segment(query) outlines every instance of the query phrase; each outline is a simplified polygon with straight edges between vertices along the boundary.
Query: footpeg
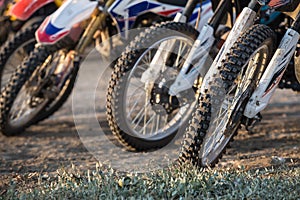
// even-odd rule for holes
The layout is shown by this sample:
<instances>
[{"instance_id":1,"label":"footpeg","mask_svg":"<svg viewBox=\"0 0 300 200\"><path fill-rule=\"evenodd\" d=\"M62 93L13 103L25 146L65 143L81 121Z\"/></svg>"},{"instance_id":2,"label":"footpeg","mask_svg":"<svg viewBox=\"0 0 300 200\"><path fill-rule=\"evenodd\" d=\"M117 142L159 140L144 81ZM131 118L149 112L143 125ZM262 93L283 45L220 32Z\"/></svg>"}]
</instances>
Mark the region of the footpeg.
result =
<instances>
[{"instance_id":1,"label":"footpeg","mask_svg":"<svg viewBox=\"0 0 300 200\"><path fill-rule=\"evenodd\" d=\"M262 116L259 112L255 117L251 119L247 118L245 124L245 129L247 130L249 134L254 134L254 131L253 130L256 125L262 120Z\"/></svg>"}]
</instances>

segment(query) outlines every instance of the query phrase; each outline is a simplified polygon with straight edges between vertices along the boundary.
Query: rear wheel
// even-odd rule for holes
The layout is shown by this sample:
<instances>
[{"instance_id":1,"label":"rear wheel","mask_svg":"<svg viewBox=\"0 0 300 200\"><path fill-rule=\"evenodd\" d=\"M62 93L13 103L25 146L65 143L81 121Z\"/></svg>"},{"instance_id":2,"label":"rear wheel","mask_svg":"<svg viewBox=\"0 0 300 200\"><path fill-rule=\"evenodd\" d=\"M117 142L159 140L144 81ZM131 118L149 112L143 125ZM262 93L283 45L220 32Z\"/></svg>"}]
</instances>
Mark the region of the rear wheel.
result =
<instances>
[{"instance_id":1,"label":"rear wheel","mask_svg":"<svg viewBox=\"0 0 300 200\"><path fill-rule=\"evenodd\" d=\"M208 88L201 96L200 100L201 102L199 107L194 114L193 118L185 134L185 141L182 148L180 156L180 161L190 161L201 166L214 166L225 151L226 147L233 138L245 118L243 114L245 106L256 87L275 50L276 39L274 31L264 25L255 25L243 34L233 46L230 53L226 57L222 64L222 66L216 73L210 81Z\"/></svg>"}]
</instances>

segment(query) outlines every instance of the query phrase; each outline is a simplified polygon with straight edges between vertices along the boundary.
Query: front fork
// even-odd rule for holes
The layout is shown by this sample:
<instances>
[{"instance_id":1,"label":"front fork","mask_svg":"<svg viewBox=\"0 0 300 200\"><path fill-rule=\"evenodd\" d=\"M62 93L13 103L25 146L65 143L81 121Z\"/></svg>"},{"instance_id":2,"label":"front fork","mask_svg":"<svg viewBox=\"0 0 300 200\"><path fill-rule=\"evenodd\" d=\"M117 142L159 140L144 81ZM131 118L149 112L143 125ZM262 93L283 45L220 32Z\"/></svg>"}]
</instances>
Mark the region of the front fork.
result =
<instances>
[{"instance_id":1,"label":"front fork","mask_svg":"<svg viewBox=\"0 0 300 200\"><path fill-rule=\"evenodd\" d=\"M214 30L210 25L205 25L197 39L194 43L188 55L186 60L175 81L170 87L169 94L172 96L177 96L179 93L192 87L199 74L203 75L202 76L206 74L208 67L204 64L209 56L209 52L215 41L214 34Z\"/></svg>"},{"instance_id":2,"label":"front fork","mask_svg":"<svg viewBox=\"0 0 300 200\"><path fill-rule=\"evenodd\" d=\"M238 19L235 23L226 41L220 50L214 61L212 65L207 65L207 61L209 57L209 53L215 41L215 32L219 26L223 16L227 14L227 11L231 9L230 6L232 6L231 1L224 0L220 2L218 7L214 15L208 23L203 29L200 34L193 46L184 64L182 69L177 77L175 81L170 88L170 95L177 95L181 92L193 86L195 80L200 76L205 77L203 82L204 88L202 86L203 90L211 77L216 71L220 65L226 54L232 46L242 32L250 27L254 22L258 8L256 1L252 1L249 7L244 8L240 15Z\"/></svg>"},{"instance_id":3,"label":"front fork","mask_svg":"<svg viewBox=\"0 0 300 200\"><path fill-rule=\"evenodd\" d=\"M166 41L168 42L163 42L159 47L152 60L150 64L150 66L142 75L141 81L146 84L153 82L158 78L159 73L164 65L164 61L169 58L168 57L174 48L174 42L170 41ZM194 10L199 2L199 0L189 0L186 5L184 9L183 13L177 13L173 21L175 22L188 23L189 20L192 15Z\"/></svg>"},{"instance_id":4,"label":"front fork","mask_svg":"<svg viewBox=\"0 0 300 200\"><path fill-rule=\"evenodd\" d=\"M103 8L101 8L101 12L99 7L96 8L94 12L91 20L89 23L75 49L75 50L78 54L82 56L83 55L86 48L91 42L96 32L99 28L100 27L101 29L101 25L103 25L108 14L107 15L109 7L113 4L115 0L108 0Z\"/></svg>"},{"instance_id":5,"label":"front fork","mask_svg":"<svg viewBox=\"0 0 300 200\"><path fill-rule=\"evenodd\" d=\"M201 91L203 94L208 87L209 87L211 80L218 71L218 69L222 66L222 62L225 58L226 54L229 53L230 50L233 45L237 40L241 34L251 26L253 25L256 17L256 15L260 7L257 4L256 0L250 2L249 7L245 7L238 18L228 36L225 42L217 55L208 71L205 75L202 86L201 87Z\"/></svg>"},{"instance_id":6,"label":"front fork","mask_svg":"<svg viewBox=\"0 0 300 200\"><path fill-rule=\"evenodd\" d=\"M78 66L79 68L80 62L81 60L84 55L86 47L91 43L96 32L105 20L107 16L107 12L104 11L108 9L103 9L103 11L100 11L99 8L96 8L85 30L76 46L74 50L70 51L67 55L66 60L66 64L58 65L55 71L55 74L59 75L60 74L64 74L66 70L66 67L70 66L69 65L69 59L73 60L73 66ZM109 6L113 1L109 1L106 6Z\"/></svg>"},{"instance_id":7,"label":"front fork","mask_svg":"<svg viewBox=\"0 0 300 200\"><path fill-rule=\"evenodd\" d=\"M70 69L67 68L69 68L72 66L79 66L79 64L84 54L86 47L89 45L93 38L93 36L99 26L98 26L101 22L101 20L100 13L98 13L92 17L88 25L77 44L75 47L75 49L68 52L65 58L65 61L56 66L54 73L57 77L64 76ZM76 41L78 37L78 32L79 34L80 30L74 30L77 29L73 27L69 36L69 38L72 38L72 41ZM72 35L72 31L73 33L74 31L76 36ZM73 62L73 65L71 63L69 62Z\"/></svg>"},{"instance_id":8,"label":"front fork","mask_svg":"<svg viewBox=\"0 0 300 200\"><path fill-rule=\"evenodd\" d=\"M267 106L269 101L272 96L284 73L291 59L294 55L299 40L300 34L299 36L300 28L300 13L294 22L291 28L287 30L278 48L273 56L264 73L261 79L258 84L258 86L252 95L248 103L245 108L244 115L249 118L253 118Z\"/></svg>"},{"instance_id":9,"label":"front fork","mask_svg":"<svg viewBox=\"0 0 300 200\"><path fill-rule=\"evenodd\" d=\"M179 73L174 83L170 87L169 94L176 97L179 93L192 87L196 79L201 75L204 77L208 70L208 68L205 64L209 56L209 53L214 43L215 39L214 34L220 23L223 16L227 14L227 10L229 9L230 5L230 1L226 0L222 0L218 5L217 9L216 9L215 13L209 21L203 28L201 32L196 40L193 45L182 68Z\"/></svg>"}]
</instances>

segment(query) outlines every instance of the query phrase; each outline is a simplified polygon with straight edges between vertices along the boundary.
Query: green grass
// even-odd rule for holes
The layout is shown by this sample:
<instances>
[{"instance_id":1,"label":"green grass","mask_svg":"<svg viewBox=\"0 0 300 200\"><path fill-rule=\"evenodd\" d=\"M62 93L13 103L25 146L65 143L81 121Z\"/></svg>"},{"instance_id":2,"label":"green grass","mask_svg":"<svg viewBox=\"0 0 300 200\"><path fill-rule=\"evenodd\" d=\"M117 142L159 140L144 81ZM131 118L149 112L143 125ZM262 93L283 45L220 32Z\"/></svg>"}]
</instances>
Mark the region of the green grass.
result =
<instances>
[{"instance_id":1,"label":"green grass","mask_svg":"<svg viewBox=\"0 0 300 200\"><path fill-rule=\"evenodd\" d=\"M251 171L247 171L243 169L235 170L212 170L208 169L204 170L198 170L192 167L182 168L170 168L154 172L143 174L124 174L116 172L111 169L105 169L102 167L96 167L96 170L92 172L89 171L84 173L77 171L74 167L68 170L62 169L58 170L56 176L44 177L43 174L38 174L34 185L25 183L21 186L12 181L8 189L2 193L2 199L196 199L294 199L300 199L300 168L294 168L284 167Z\"/></svg>"}]
</instances>

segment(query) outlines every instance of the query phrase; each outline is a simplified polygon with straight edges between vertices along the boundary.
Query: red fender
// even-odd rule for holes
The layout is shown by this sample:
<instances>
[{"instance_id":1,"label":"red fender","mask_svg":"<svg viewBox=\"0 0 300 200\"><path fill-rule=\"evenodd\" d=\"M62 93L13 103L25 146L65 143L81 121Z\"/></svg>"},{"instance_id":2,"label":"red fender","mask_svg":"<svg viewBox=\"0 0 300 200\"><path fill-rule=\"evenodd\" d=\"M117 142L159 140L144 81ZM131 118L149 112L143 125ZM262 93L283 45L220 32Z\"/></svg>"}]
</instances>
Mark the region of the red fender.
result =
<instances>
[{"instance_id":1,"label":"red fender","mask_svg":"<svg viewBox=\"0 0 300 200\"><path fill-rule=\"evenodd\" d=\"M289 1L291 0L271 0L268 5L269 6L272 8L278 8L291 2Z\"/></svg>"},{"instance_id":2,"label":"red fender","mask_svg":"<svg viewBox=\"0 0 300 200\"><path fill-rule=\"evenodd\" d=\"M4 4L4 0L0 0L0 6L1 8Z\"/></svg>"},{"instance_id":3,"label":"red fender","mask_svg":"<svg viewBox=\"0 0 300 200\"><path fill-rule=\"evenodd\" d=\"M54 0L19 0L16 4L15 3L11 9L10 14L10 15L20 20L24 21L28 19L34 13L39 9L49 3L54 2Z\"/></svg>"}]
</instances>

